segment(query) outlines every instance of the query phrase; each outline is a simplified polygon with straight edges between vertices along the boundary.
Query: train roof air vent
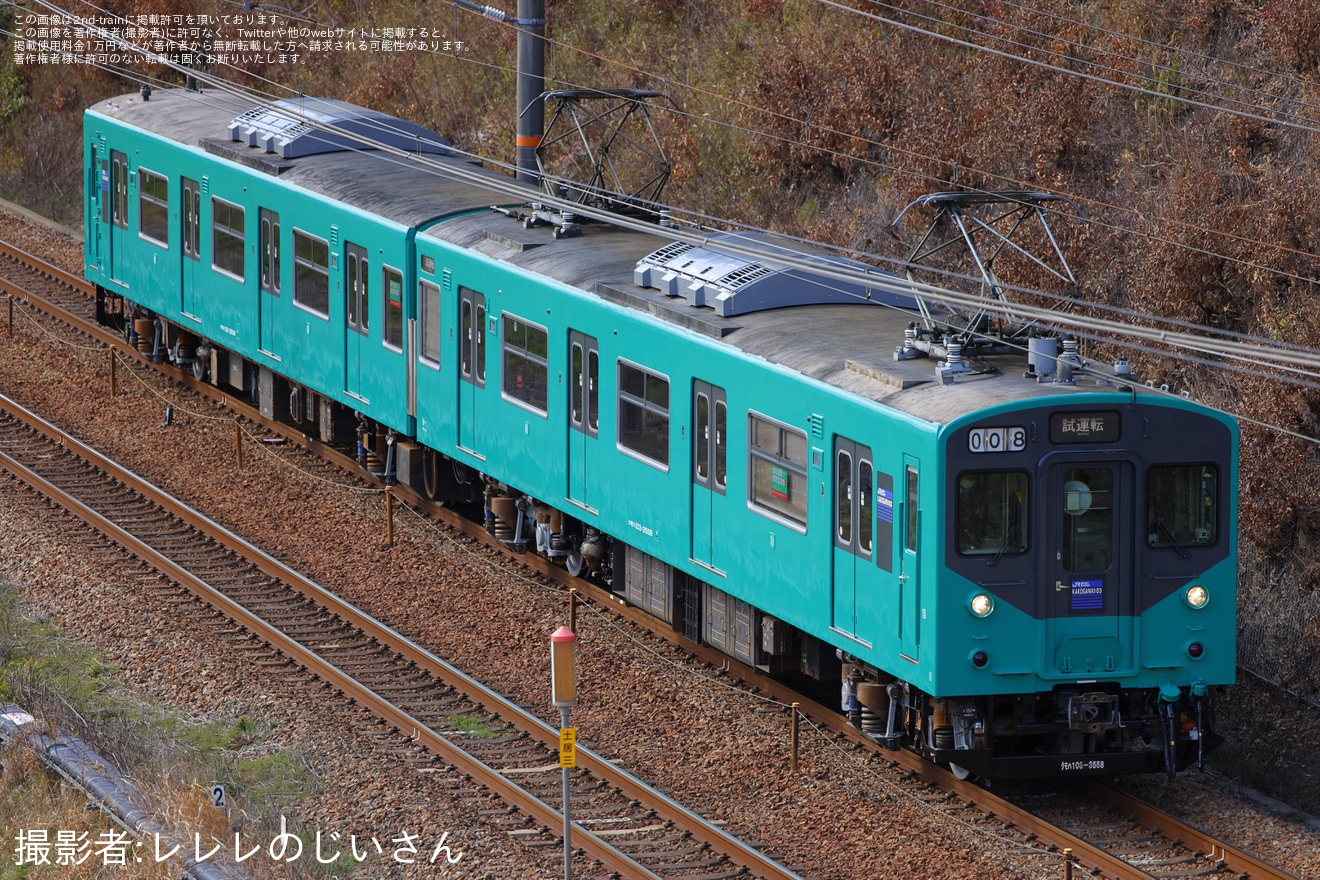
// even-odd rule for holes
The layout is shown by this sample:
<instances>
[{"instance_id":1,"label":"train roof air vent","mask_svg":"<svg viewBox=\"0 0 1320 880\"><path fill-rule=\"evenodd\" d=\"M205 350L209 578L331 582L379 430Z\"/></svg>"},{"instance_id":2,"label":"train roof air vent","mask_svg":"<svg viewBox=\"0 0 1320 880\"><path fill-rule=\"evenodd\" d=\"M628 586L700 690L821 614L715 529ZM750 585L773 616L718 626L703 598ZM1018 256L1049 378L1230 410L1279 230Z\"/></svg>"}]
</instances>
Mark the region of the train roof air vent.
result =
<instances>
[{"instance_id":1,"label":"train roof air vent","mask_svg":"<svg viewBox=\"0 0 1320 880\"><path fill-rule=\"evenodd\" d=\"M808 304L869 302L916 309L916 301L902 289L906 286L899 277L848 258L801 250L765 234L716 233L708 237L705 247L675 241L655 251L636 263L633 281L640 287L657 289L669 296L685 298L689 306L708 306L724 317L776 308ZM868 285L834 279L805 268L789 268L772 265L775 253L831 268L870 273L876 282ZM720 243L726 242L755 247L766 255L762 261L720 251Z\"/></svg>"},{"instance_id":2,"label":"train roof air vent","mask_svg":"<svg viewBox=\"0 0 1320 880\"><path fill-rule=\"evenodd\" d=\"M229 125L230 140L242 142L288 159L315 154L348 150L372 149L378 144L413 153L446 154L449 143L445 138L416 124L335 99L300 98L282 100L253 108L236 117Z\"/></svg>"}]
</instances>

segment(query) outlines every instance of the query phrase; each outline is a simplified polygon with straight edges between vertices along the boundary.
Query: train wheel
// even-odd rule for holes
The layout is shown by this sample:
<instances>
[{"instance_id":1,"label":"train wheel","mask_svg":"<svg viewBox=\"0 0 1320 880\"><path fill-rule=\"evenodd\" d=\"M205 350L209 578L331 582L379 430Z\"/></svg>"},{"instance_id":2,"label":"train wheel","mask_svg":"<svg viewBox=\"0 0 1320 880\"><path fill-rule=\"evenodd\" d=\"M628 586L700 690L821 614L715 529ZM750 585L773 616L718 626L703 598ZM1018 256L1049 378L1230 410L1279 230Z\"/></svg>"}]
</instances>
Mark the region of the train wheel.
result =
<instances>
[{"instance_id":1,"label":"train wheel","mask_svg":"<svg viewBox=\"0 0 1320 880\"><path fill-rule=\"evenodd\" d=\"M197 381L204 381L208 370L207 360L199 356L194 358L192 365L192 374Z\"/></svg>"},{"instance_id":2,"label":"train wheel","mask_svg":"<svg viewBox=\"0 0 1320 880\"><path fill-rule=\"evenodd\" d=\"M950 770L955 777L956 778L964 781L970 778L972 775L971 771L957 764L950 762L949 766Z\"/></svg>"},{"instance_id":3,"label":"train wheel","mask_svg":"<svg viewBox=\"0 0 1320 880\"><path fill-rule=\"evenodd\" d=\"M565 557L565 568L573 577L581 577L586 568L583 558L580 550L574 550Z\"/></svg>"}]
</instances>

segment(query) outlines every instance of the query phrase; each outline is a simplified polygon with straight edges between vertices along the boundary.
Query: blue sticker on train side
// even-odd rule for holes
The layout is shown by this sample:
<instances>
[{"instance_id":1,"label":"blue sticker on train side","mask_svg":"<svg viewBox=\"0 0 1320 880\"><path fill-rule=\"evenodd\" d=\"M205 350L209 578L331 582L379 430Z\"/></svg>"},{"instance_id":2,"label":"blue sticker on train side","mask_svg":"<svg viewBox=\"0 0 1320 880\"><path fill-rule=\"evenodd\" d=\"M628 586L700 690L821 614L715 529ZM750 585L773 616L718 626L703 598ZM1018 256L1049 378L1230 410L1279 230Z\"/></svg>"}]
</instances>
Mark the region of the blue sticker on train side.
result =
<instances>
[{"instance_id":1,"label":"blue sticker on train side","mask_svg":"<svg viewBox=\"0 0 1320 880\"><path fill-rule=\"evenodd\" d=\"M883 522L892 524L894 520L893 499L893 492L882 487L877 490L876 514L877 518Z\"/></svg>"},{"instance_id":2,"label":"blue sticker on train side","mask_svg":"<svg viewBox=\"0 0 1320 880\"><path fill-rule=\"evenodd\" d=\"M1104 602L1104 585L1102 580L1077 580L1071 582L1071 611L1093 611L1102 609Z\"/></svg>"}]
</instances>

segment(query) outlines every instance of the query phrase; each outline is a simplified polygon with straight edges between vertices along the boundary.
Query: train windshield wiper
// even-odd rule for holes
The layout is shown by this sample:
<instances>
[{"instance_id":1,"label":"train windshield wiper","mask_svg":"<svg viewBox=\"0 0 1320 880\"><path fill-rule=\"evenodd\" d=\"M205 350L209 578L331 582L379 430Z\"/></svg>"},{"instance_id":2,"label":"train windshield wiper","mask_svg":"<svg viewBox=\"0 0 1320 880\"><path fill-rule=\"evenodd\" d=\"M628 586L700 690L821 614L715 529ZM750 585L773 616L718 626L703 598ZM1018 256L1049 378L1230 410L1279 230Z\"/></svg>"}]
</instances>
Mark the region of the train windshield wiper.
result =
<instances>
[{"instance_id":1,"label":"train windshield wiper","mask_svg":"<svg viewBox=\"0 0 1320 880\"><path fill-rule=\"evenodd\" d=\"M1160 519L1156 518L1152 522L1158 532L1164 536L1168 543L1178 554L1180 558L1185 559L1190 558L1190 553L1180 545L1172 533L1164 523Z\"/></svg>"},{"instance_id":2,"label":"train windshield wiper","mask_svg":"<svg viewBox=\"0 0 1320 880\"><path fill-rule=\"evenodd\" d=\"M1008 531L999 547L991 560L987 563L989 568L996 566L1008 548L1019 535L1020 528L1014 524Z\"/></svg>"}]
</instances>

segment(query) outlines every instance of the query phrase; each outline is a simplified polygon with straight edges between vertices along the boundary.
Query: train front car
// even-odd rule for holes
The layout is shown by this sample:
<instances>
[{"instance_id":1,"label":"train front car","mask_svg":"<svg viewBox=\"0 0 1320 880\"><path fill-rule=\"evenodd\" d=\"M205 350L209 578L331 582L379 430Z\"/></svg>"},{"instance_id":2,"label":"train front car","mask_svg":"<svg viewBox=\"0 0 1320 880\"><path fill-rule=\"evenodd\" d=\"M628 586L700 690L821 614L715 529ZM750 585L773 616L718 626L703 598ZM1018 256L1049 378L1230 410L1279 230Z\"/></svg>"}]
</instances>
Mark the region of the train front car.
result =
<instances>
[{"instance_id":1,"label":"train front car","mask_svg":"<svg viewBox=\"0 0 1320 880\"><path fill-rule=\"evenodd\" d=\"M954 421L943 430L944 482L938 516L942 545L934 609L934 670L918 698L908 700L907 743L933 759L988 778L1166 772L1171 775L1195 762L1219 741L1213 732L1212 692L1235 679L1237 427L1230 418L1180 399L1129 390L1006 404Z\"/></svg>"}]
</instances>

